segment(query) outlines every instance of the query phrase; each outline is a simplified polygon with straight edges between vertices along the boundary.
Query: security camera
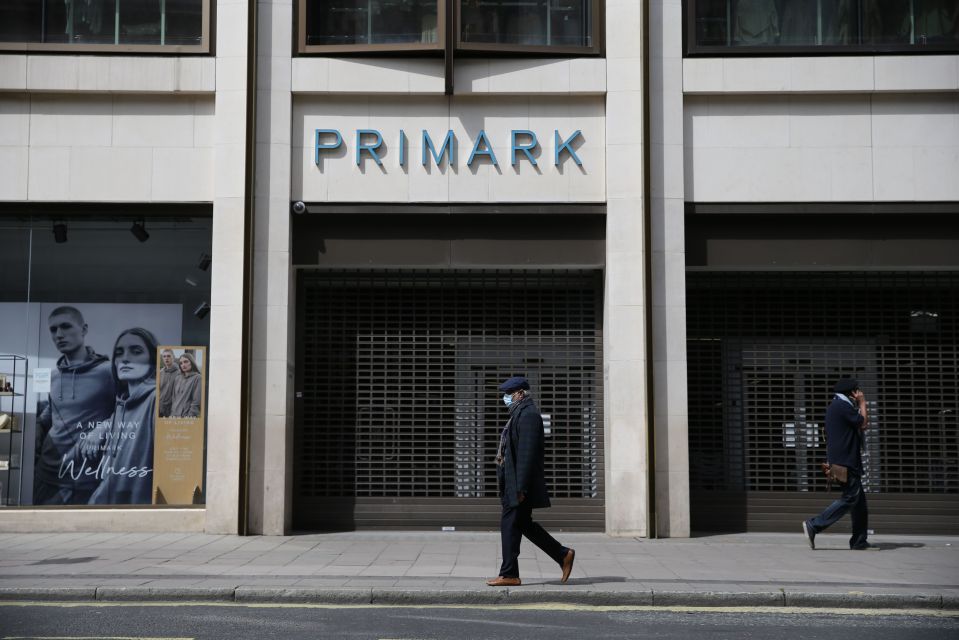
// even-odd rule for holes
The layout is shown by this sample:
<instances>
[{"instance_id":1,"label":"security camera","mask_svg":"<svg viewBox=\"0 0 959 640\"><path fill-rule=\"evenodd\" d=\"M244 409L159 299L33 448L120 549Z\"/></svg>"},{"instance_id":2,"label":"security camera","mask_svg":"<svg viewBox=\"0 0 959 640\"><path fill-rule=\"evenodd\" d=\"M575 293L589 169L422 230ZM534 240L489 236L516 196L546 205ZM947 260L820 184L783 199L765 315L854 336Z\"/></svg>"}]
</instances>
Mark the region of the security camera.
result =
<instances>
[{"instance_id":1,"label":"security camera","mask_svg":"<svg viewBox=\"0 0 959 640\"><path fill-rule=\"evenodd\" d=\"M306 204L302 201L297 201L292 204L292 209L295 214L303 214L307 212L307 208Z\"/></svg>"}]
</instances>

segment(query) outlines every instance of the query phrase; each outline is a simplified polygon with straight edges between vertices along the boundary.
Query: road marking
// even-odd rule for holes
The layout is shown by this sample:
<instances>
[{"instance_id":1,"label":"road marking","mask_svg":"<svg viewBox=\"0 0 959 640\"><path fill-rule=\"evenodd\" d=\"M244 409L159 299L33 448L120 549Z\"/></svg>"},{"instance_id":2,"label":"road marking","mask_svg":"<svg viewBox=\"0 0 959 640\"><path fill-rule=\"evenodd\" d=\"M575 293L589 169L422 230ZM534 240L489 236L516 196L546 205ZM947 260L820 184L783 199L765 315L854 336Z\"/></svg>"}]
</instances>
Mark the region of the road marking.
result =
<instances>
[{"instance_id":1,"label":"road marking","mask_svg":"<svg viewBox=\"0 0 959 640\"><path fill-rule=\"evenodd\" d=\"M322 609L465 609L491 611L511 610L589 612L666 612L689 613L767 613L790 614L827 614L869 616L911 616L959 618L959 610L919 609L881 609L805 607L757 606L752 607L744 606L711 607L707 606L659 606L621 605L611 606L558 603L490 604L410 604L404 605L380 604L271 603L215 602L106 602L0 601L0 607L21 607L32 606L70 608L83 607L215 607ZM186 640L179 638L162 640ZM155 640L145 638L135 640Z\"/></svg>"},{"instance_id":2,"label":"road marking","mask_svg":"<svg viewBox=\"0 0 959 640\"><path fill-rule=\"evenodd\" d=\"M129 636L4 636L1 640L196 640L191 637L151 637Z\"/></svg>"}]
</instances>

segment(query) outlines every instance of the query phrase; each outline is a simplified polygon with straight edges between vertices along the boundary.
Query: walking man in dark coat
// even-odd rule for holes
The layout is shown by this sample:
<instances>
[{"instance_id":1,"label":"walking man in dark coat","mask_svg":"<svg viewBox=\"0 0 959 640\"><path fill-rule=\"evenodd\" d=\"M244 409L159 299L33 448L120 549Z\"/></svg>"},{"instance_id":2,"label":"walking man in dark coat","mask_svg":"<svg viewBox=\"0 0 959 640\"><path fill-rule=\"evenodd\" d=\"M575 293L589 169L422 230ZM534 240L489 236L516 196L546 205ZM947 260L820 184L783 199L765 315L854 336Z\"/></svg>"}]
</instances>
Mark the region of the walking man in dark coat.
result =
<instances>
[{"instance_id":1,"label":"walking man in dark coat","mask_svg":"<svg viewBox=\"0 0 959 640\"><path fill-rule=\"evenodd\" d=\"M846 479L842 487L842 495L820 514L803 522L803 530L810 548L815 549L815 536L839 520L847 512L851 512L852 534L849 543L852 550L869 550L878 548L868 542L868 512L866 499L862 484L863 470L861 456L863 436L868 427L868 416L865 398L858 381L851 378L841 378L834 387L834 397L827 410L825 420L828 464L846 467Z\"/></svg>"},{"instance_id":2,"label":"walking man in dark coat","mask_svg":"<svg viewBox=\"0 0 959 640\"><path fill-rule=\"evenodd\" d=\"M562 546L540 525L532 520L532 509L547 508L550 504L544 469L544 433L542 417L530 394L530 385L525 377L517 376L506 380L498 389L504 393L503 400L509 411L510 416L502 432L496 460L499 492L502 507L501 524L502 562L498 577L486 581L489 586L516 586L521 584L518 562L521 540L524 535L560 565L562 572L561 582L566 583L572 570L575 554L573 549Z\"/></svg>"}]
</instances>

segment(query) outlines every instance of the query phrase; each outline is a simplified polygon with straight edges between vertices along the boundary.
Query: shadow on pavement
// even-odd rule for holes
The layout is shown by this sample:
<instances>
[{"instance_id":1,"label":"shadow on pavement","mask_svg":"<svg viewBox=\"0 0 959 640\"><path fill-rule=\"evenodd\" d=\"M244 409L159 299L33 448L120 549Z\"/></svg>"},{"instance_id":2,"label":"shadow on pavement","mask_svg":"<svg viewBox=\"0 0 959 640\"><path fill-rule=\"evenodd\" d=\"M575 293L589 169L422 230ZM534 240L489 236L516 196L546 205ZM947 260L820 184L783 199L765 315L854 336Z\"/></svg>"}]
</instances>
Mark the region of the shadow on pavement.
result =
<instances>
[{"instance_id":1,"label":"shadow on pavement","mask_svg":"<svg viewBox=\"0 0 959 640\"><path fill-rule=\"evenodd\" d=\"M922 548L927 546L923 543L914 542L916 543L873 543L881 550L893 550L901 548Z\"/></svg>"},{"instance_id":2,"label":"shadow on pavement","mask_svg":"<svg viewBox=\"0 0 959 640\"><path fill-rule=\"evenodd\" d=\"M51 558L38 561L39 562L30 563L30 566L45 565L61 565L78 564L95 561L100 557L74 557L72 558Z\"/></svg>"},{"instance_id":3,"label":"shadow on pavement","mask_svg":"<svg viewBox=\"0 0 959 640\"><path fill-rule=\"evenodd\" d=\"M923 543L890 543L892 542L878 543L872 542L871 544L875 547L877 551L885 551L894 550L902 548L912 549L915 548L923 548L927 545ZM817 546L816 552L843 551L854 551L846 547L821 547Z\"/></svg>"},{"instance_id":4,"label":"shadow on pavement","mask_svg":"<svg viewBox=\"0 0 959 640\"><path fill-rule=\"evenodd\" d=\"M627 578L620 576L595 576L597 577L575 578L570 578L566 584L567 586L576 585L589 585L619 582L626 582ZM564 584L559 580L552 580L534 584L541 585L555 585L559 586ZM532 585L533 583L523 583Z\"/></svg>"}]
</instances>

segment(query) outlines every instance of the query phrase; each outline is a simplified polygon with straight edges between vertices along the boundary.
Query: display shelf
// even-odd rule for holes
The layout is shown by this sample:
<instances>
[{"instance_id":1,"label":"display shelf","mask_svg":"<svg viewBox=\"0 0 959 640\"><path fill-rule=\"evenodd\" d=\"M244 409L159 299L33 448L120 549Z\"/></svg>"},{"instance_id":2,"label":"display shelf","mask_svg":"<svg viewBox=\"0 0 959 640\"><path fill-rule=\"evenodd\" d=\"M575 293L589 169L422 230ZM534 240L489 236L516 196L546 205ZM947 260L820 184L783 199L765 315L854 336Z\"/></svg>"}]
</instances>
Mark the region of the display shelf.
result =
<instances>
[{"instance_id":1,"label":"display shelf","mask_svg":"<svg viewBox=\"0 0 959 640\"><path fill-rule=\"evenodd\" d=\"M13 354L0 354L0 387L12 390L0 392L0 414L9 418L0 433L0 506L15 506L21 503L23 440L23 430L26 418L26 405L25 394L27 382L28 362L27 358Z\"/></svg>"}]
</instances>

